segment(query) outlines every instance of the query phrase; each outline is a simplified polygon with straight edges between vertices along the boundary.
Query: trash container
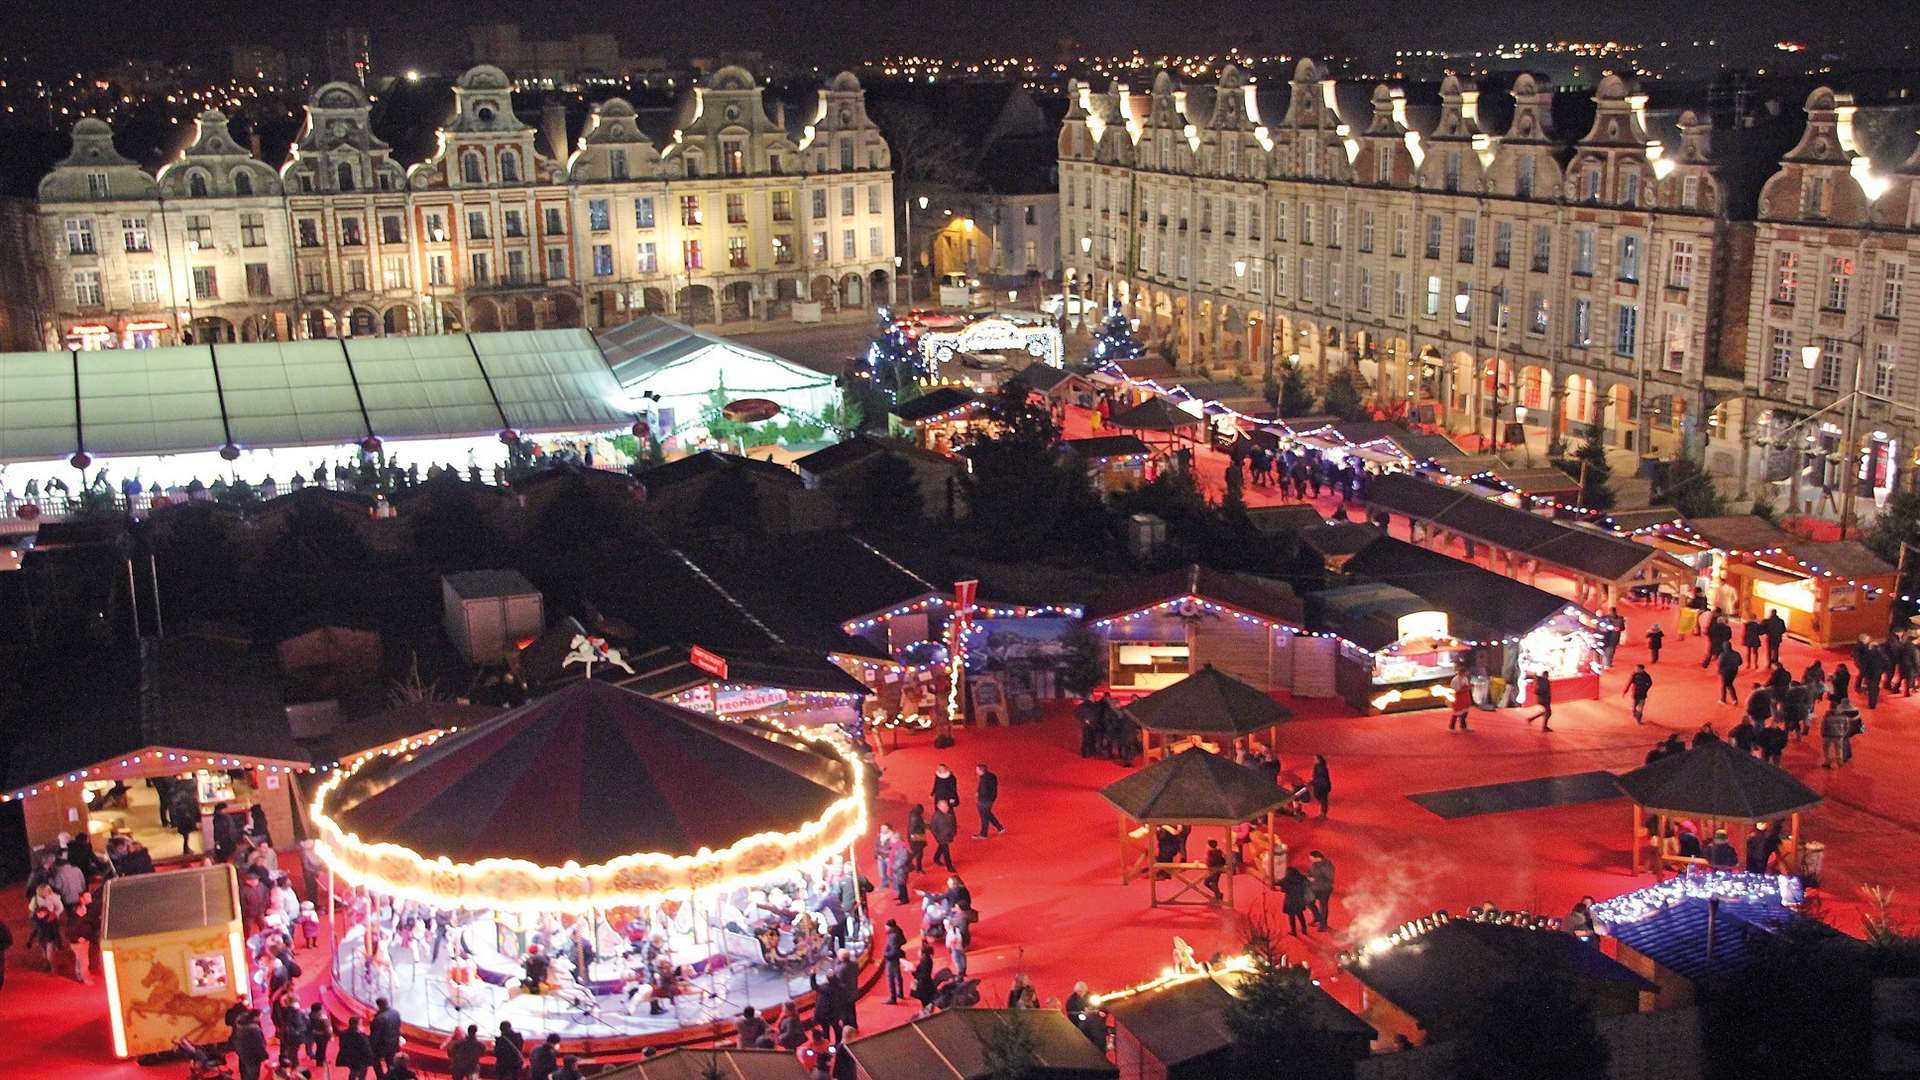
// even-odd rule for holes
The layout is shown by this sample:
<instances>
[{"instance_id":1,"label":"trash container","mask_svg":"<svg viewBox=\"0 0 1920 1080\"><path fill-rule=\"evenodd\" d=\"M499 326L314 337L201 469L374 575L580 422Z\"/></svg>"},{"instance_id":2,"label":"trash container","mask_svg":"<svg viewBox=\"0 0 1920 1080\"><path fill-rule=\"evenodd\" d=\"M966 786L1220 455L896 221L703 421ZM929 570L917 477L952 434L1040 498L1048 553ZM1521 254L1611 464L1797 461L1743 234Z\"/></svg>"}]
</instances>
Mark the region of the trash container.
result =
<instances>
[{"instance_id":1,"label":"trash container","mask_svg":"<svg viewBox=\"0 0 1920 1080\"><path fill-rule=\"evenodd\" d=\"M1808 886L1819 885L1823 869L1825 852L1826 848L1823 842L1815 840L1805 842L1802 846L1800 876Z\"/></svg>"}]
</instances>

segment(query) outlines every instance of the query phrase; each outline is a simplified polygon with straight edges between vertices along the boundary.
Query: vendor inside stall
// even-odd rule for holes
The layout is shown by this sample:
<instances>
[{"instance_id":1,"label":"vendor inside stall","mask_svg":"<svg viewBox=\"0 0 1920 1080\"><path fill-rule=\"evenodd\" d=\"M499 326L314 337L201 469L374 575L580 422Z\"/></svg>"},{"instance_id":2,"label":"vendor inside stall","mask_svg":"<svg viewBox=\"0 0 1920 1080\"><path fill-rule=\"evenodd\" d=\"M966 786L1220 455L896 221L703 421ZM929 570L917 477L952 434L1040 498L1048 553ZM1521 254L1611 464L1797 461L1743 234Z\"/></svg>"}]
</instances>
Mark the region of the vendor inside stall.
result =
<instances>
[{"instance_id":1,"label":"vendor inside stall","mask_svg":"<svg viewBox=\"0 0 1920 1080\"><path fill-rule=\"evenodd\" d=\"M1342 639L1336 678L1343 700L1365 712L1394 712L1446 706L1451 701L1450 681L1470 656L1471 648L1452 632L1453 617L1411 592L1383 583L1364 583L1308 595L1309 629L1335 634ZM1485 634L1477 629L1471 636Z\"/></svg>"}]
</instances>

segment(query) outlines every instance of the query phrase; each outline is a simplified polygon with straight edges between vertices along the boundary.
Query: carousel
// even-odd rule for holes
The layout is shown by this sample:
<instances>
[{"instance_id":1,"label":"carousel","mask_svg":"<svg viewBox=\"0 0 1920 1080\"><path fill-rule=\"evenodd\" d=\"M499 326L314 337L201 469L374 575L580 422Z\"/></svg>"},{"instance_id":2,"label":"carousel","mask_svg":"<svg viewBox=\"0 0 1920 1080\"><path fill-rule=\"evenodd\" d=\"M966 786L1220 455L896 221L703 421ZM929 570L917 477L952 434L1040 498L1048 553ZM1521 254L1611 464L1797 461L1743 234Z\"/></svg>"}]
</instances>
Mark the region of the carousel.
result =
<instances>
[{"instance_id":1,"label":"carousel","mask_svg":"<svg viewBox=\"0 0 1920 1080\"><path fill-rule=\"evenodd\" d=\"M341 997L362 1007L387 997L418 1039L436 1039L472 1023L489 1032L508 1020L532 1042L557 1033L568 1050L600 1057L708 1037L750 1005L764 1011L807 1001L816 967L823 977L843 949L863 961L871 936L851 855L868 822L867 778L853 748L837 733L704 715L597 681L583 681L427 745L390 750L348 762L319 787L310 806L317 851L333 880L333 901L347 908L332 945L334 983Z\"/></svg>"}]
</instances>

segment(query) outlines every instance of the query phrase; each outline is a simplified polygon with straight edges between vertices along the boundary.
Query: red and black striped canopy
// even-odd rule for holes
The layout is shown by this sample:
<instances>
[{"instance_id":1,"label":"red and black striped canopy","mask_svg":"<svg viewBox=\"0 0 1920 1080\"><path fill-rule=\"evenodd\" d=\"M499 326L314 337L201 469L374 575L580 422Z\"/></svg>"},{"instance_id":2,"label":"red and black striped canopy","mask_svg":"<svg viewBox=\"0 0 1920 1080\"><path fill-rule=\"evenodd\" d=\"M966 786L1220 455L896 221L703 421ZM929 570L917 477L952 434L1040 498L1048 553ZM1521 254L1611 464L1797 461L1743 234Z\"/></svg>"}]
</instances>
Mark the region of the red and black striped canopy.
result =
<instances>
[{"instance_id":1,"label":"red and black striped canopy","mask_svg":"<svg viewBox=\"0 0 1920 1080\"><path fill-rule=\"evenodd\" d=\"M515 858L554 868L570 860L587 866L638 852L691 856L704 847L718 851L756 833L795 831L853 790L848 764L794 737L763 726L723 721L598 681L581 681L407 755L371 761L329 795L325 811L341 828L365 841L400 844L424 858L471 862L487 858Z\"/></svg>"}]
</instances>

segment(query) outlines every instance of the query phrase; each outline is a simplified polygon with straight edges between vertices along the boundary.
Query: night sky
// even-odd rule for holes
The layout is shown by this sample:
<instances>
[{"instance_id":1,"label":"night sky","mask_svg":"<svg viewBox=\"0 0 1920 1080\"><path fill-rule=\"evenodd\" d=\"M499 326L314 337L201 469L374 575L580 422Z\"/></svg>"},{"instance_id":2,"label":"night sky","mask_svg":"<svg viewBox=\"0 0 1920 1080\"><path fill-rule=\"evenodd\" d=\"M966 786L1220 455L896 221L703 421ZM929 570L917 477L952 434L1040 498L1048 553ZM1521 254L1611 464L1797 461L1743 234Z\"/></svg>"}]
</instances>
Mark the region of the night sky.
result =
<instances>
[{"instance_id":1,"label":"night sky","mask_svg":"<svg viewBox=\"0 0 1920 1080\"><path fill-rule=\"evenodd\" d=\"M31 0L10 12L8 49L25 48L44 60L70 54L90 62L141 56L168 59L223 56L228 43L259 42L318 57L320 29L329 23L367 26L375 35L376 64L386 70L433 64L450 51L458 27L477 21L519 22L528 37L593 29L618 34L628 55L681 56L727 48L757 48L790 60L837 62L908 50L956 58L1000 53L1051 54L1054 40L1069 37L1096 51L1218 49L1237 43L1281 49L1335 43L1375 53L1401 46L1457 46L1528 37L1640 40L1733 34L1748 45L1785 37L1827 42L1842 39L1880 43L1920 41L1920 4L1905 0L1864 0L1823 4L1794 0L1740 0L1737 24L1729 27L1725 3L1676 0L1365 0L1340 5L1279 0L913 0L907 3L868 0L688 3L683 0L519 0L335 0L331 2L155 3L132 0Z\"/></svg>"}]
</instances>

